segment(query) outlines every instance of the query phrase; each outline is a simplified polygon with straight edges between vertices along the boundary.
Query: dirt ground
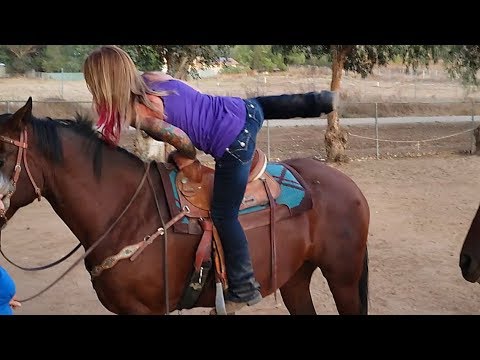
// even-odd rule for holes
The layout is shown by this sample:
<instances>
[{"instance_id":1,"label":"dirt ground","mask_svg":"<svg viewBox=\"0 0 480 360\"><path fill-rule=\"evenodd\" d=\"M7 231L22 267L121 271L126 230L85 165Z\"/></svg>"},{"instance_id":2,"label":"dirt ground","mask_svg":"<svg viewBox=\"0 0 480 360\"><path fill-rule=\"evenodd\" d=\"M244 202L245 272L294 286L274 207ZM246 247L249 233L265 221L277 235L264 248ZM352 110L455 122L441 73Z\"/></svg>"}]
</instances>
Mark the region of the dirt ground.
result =
<instances>
[{"instance_id":1,"label":"dirt ground","mask_svg":"<svg viewBox=\"0 0 480 360\"><path fill-rule=\"evenodd\" d=\"M478 314L480 310L480 286L463 281L458 264L458 257L462 243L480 200L478 185L479 156L470 156L472 123L452 123L381 125L378 138L414 141L409 143L379 142L380 159L376 159L376 142L366 138L375 138L375 132L372 126L350 126L347 153L353 161L335 166L353 178L364 192L371 208L371 221L369 243L370 267L370 314ZM465 95L459 86L445 79L445 75L436 67L414 79L393 67L377 71L366 80L346 73L343 79L342 99L348 102L396 101L409 103L399 108L392 105L379 106L379 116L402 115L468 115L472 105L456 108L446 103L464 101ZM15 262L28 267L44 265L62 257L78 243L73 235L45 201L35 202L19 211L2 233L2 250ZM328 88L330 73L311 72L249 76L225 76L192 82L201 90L211 93L242 96L318 90ZM89 280L89 275L81 263L57 284L39 297L24 304L16 313L20 315L39 314L110 314L98 301ZM84 82L65 82L29 79L0 79L0 112L11 111L21 104L6 104L5 100L25 101L30 95L36 100L91 101ZM324 158L323 138L325 129L322 125L285 128L270 127L271 160L303 156ZM47 270L28 272L13 267L0 256L0 262L15 278L19 298L29 297L50 284L80 256L80 252L63 263ZM318 314L337 314L331 294L320 272L315 272L310 291ZM279 297L279 306L271 296L254 307L244 310L240 314L288 314ZM71 115L73 107L35 103L34 114L44 116ZM346 106L340 116L372 117L373 109L371 104ZM259 134L259 146L267 153L267 129ZM183 314L207 314L209 309L194 309ZM416 141L444 137L461 132L465 133L435 141L421 142ZM421 106L410 105L413 101L430 102ZM128 149L131 145L131 137L123 143ZM443 107L433 106L433 102L443 102Z\"/></svg>"},{"instance_id":2,"label":"dirt ground","mask_svg":"<svg viewBox=\"0 0 480 360\"><path fill-rule=\"evenodd\" d=\"M480 310L480 286L463 281L458 264L458 256L462 243L480 200L478 189L478 170L480 166L480 157L466 154L471 145L469 135L462 138L437 143L421 149L425 154L417 157L416 149L400 149L398 157L386 156L378 160L374 159L375 147L369 141L358 138L352 140L349 152L353 161L340 165L333 165L353 178L364 192L371 209L371 221L369 241L370 269L370 314L478 314ZM46 201L34 203L20 210L2 233L2 250L14 261L25 266L38 266L57 260L78 244L70 231L56 215ZM17 314L110 314L98 301L89 280L89 275L81 263L63 279L41 296L24 304ZM282 159L291 156L324 156L318 145L323 140L323 129L319 127L271 128L272 159ZM36 272L27 272L15 268L0 257L0 264L9 270L16 280L19 298L24 298L36 293L52 282L80 256L80 252L63 263L47 270ZM384 126L383 133L388 138L421 138L441 136L468 128L468 124L449 125ZM332 297L321 273L317 271L314 275L311 290L317 314L337 314ZM279 294L277 306L272 295L256 306L242 311L238 314L288 314ZM351 126L350 131L359 134L371 134L372 128ZM183 314L207 314L208 309L202 308L183 312ZM260 133L260 144L266 145L265 130ZM393 153L395 149L384 146L383 151Z\"/></svg>"}]
</instances>

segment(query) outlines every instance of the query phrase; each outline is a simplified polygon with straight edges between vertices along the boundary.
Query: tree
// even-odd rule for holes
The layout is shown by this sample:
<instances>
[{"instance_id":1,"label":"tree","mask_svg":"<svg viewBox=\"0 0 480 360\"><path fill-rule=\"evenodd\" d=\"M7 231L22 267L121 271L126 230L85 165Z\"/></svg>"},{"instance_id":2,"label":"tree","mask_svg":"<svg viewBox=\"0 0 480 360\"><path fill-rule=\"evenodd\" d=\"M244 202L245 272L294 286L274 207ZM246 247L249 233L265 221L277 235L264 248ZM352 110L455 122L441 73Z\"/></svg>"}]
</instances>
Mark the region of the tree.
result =
<instances>
[{"instance_id":1,"label":"tree","mask_svg":"<svg viewBox=\"0 0 480 360\"><path fill-rule=\"evenodd\" d=\"M90 52L98 46L94 45L47 45L45 49L45 53L40 62L41 65L44 71L51 72L57 72L62 70L66 72L81 72L83 67L83 63Z\"/></svg>"},{"instance_id":2,"label":"tree","mask_svg":"<svg viewBox=\"0 0 480 360\"><path fill-rule=\"evenodd\" d=\"M41 59L43 56L45 49L45 45L2 45L0 48L0 55L3 61L7 66L9 72L14 73L24 73L29 70L36 69L40 66Z\"/></svg>"},{"instance_id":3,"label":"tree","mask_svg":"<svg viewBox=\"0 0 480 360\"><path fill-rule=\"evenodd\" d=\"M459 79L465 87L478 87L479 84L477 76L480 68L480 45L455 45L446 47L445 48L442 57L444 61L444 65L450 76L454 79Z\"/></svg>"},{"instance_id":4,"label":"tree","mask_svg":"<svg viewBox=\"0 0 480 360\"><path fill-rule=\"evenodd\" d=\"M221 57L227 56L231 46L227 45L131 45L123 47L130 55L139 68L145 71L158 70L162 69L166 64L167 68L167 73L177 78L185 80L189 75L195 77L199 75L193 65L208 66L214 64Z\"/></svg>"},{"instance_id":5,"label":"tree","mask_svg":"<svg viewBox=\"0 0 480 360\"><path fill-rule=\"evenodd\" d=\"M56 72L62 69L67 72L78 72L82 71L83 62L90 51L97 46L93 45L4 45L0 47L0 61L5 63L8 67L9 72L16 73L23 73L28 70Z\"/></svg>"},{"instance_id":6,"label":"tree","mask_svg":"<svg viewBox=\"0 0 480 360\"><path fill-rule=\"evenodd\" d=\"M406 68L416 68L420 63L427 64L433 59L435 59L435 46L421 46L371 45L320 45L312 46L278 45L273 47L274 51L283 53L285 56L295 51L300 51L311 57L312 56L327 55L331 61L332 77L330 87L332 91L341 91L341 81L344 70L356 72L364 78L372 73L374 66L383 66L387 65L389 61L400 55ZM327 115L327 129L325 135L325 146L327 157L327 161L333 161L338 162L348 160L345 151L348 139L348 132L340 126L339 122L338 113L335 111Z\"/></svg>"},{"instance_id":7,"label":"tree","mask_svg":"<svg viewBox=\"0 0 480 360\"><path fill-rule=\"evenodd\" d=\"M242 65L252 70L263 71L286 70L284 55L279 53L273 53L271 45L236 45L231 51L232 57Z\"/></svg>"},{"instance_id":8,"label":"tree","mask_svg":"<svg viewBox=\"0 0 480 360\"><path fill-rule=\"evenodd\" d=\"M124 45L126 46L121 46L130 56L138 68L144 71L157 71L162 69L165 64L165 60L163 56L162 46L158 45Z\"/></svg>"},{"instance_id":9,"label":"tree","mask_svg":"<svg viewBox=\"0 0 480 360\"><path fill-rule=\"evenodd\" d=\"M480 45L455 45L453 46L446 46L443 52L442 57L446 69L451 78L460 80L463 86L469 90L473 90L477 89L479 85L478 74L480 67ZM473 153L480 155L480 126L474 130L475 146Z\"/></svg>"}]
</instances>

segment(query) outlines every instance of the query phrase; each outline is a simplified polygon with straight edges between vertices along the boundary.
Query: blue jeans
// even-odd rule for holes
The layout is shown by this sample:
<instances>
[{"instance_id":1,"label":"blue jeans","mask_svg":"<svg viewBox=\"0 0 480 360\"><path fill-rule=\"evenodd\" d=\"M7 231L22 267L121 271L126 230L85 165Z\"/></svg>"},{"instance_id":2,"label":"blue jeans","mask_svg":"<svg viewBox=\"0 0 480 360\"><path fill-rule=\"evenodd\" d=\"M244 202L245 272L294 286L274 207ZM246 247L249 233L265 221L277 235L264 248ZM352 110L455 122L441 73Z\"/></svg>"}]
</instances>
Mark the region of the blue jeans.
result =
<instances>
[{"instance_id":1,"label":"blue jeans","mask_svg":"<svg viewBox=\"0 0 480 360\"><path fill-rule=\"evenodd\" d=\"M247 111L247 117L245 126L221 158L216 159L215 174L211 215L223 245L229 285L229 292L225 296L226 300L237 302L248 302L260 296L258 283L255 279L246 236L238 219L239 209L244 196L256 143L257 134L263 126L264 116L262 108L254 98L245 100Z\"/></svg>"}]
</instances>

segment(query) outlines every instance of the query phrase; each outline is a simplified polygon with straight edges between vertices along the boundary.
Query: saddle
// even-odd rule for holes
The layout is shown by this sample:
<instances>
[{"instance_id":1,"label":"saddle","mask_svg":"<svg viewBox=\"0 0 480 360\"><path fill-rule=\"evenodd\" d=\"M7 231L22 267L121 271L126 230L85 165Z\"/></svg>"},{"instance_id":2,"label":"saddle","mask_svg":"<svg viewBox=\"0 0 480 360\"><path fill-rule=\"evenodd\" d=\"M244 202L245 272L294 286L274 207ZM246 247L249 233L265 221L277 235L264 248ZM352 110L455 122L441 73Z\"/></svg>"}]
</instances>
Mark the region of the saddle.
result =
<instances>
[{"instance_id":1,"label":"saddle","mask_svg":"<svg viewBox=\"0 0 480 360\"><path fill-rule=\"evenodd\" d=\"M213 193L214 176L215 170L196 161L188 168L180 163L176 163L178 171L175 178L175 182L181 207L190 210L184 215L198 221L202 229L203 233L196 253L193 272L179 305L179 309L188 309L193 307L198 298L212 266L215 270L215 278L217 294L217 311L222 307L223 299L223 290L228 289L228 284L222 244L210 215ZM267 157L260 149L256 148L254 154L246 188L240 211L257 206L269 205L273 216L274 200L278 198L281 192L280 184L266 171L267 163ZM272 216L271 227L274 222Z\"/></svg>"},{"instance_id":2,"label":"saddle","mask_svg":"<svg viewBox=\"0 0 480 360\"><path fill-rule=\"evenodd\" d=\"M179 171L176 177L176 186L179 192L180 201L182 208L187 205L190 211L186 216L197 218L209 218L213 193L214 169L203 165L198 165L195 170L187 175L184 170ZM274 200L280 195L280 186L266 170L267 160L266 156L261 150L257 148L254 154L247 185L245 193L240 209L241 210L255 206L268 204L268 199L267 190L269 190Z\"/></svg>"}]
</instances>

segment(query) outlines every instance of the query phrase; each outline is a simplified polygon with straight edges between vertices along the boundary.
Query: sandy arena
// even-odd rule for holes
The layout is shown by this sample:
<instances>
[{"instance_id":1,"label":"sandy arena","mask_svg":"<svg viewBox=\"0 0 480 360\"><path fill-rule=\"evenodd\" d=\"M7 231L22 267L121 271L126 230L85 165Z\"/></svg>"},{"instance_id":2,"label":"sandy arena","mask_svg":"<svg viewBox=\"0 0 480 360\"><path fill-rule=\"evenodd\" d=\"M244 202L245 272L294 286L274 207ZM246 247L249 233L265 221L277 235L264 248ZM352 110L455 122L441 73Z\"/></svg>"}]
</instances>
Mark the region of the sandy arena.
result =
<instances>
[{"instance_id":1,"label":"sandy arena","mask_svg":"<svg viewBox=\"0 0 480 360\"><path fill-rule=\"evenodd\" d=\"M376 159L375 142L357 136L375 137L373 126L349 126L350 136L347 152L353 161L340 165L333 165L353 178L363 191L370 205L371 219L369 242L370 272L370 314L480 314L480 285L467 283L462 277L458 263L460 249L480 200L478 176L480 156L470 155L472 122L456 123L382 125L379 135L382 139L417 140L444 137L455 133L466 132L461 135L424 143L380 143L380 159ZM2 250L15 262L28 267L45 265L62 257L77 244L77 240L53 211L47 201L32 204L20 210L2 233ZM15 314L21 315L40 314L111 314L99 302L91 285L89 275L81 263L56 285L39 297L24 304ZM376 75L366 80L345 76L344 91L351 97L361 94L360 100L371 100L382 94L385 101L397 100L408 101L407 94L414 94L417 101L460 99L461 93L458 89L438 80L428 78L415 84L415 89L408 84L396 85L401 79L394 78L386 79ZM270 128L271 160L302 156L314 157L320 160L326 156L323 147L324 126ZM82 250L62 264L43 271L28 272L17 269L0 257L0 264L10 272L16 281L19 299L29 297L50 284L81 255ZM40 82L34 86L30 80L3 79L0 83L0 99L25 101L27 95L33 95L36 100L43 98L58 98L58 83ZM317 314L337 314L331 294L321 273L317 271L310 286ZM222 82L211 79L198 83L198 87L206 91L221 88L226 93L244 95L248 93L230 77ZM278 307L271 296L256 306L243 310L238 314L288 314L279 297ZM274 78L269 76L267 93L312 90L313 80L305 80L304 84L294 83L293 77L285 78L290 88L274 88ZM65 83L65 100L89 100L84 84ZM327 87L326 75L315 79L315 89ZM267 144L266 129L260 133L259 146L266 151ZM202 308L183 312L183 314L207 314L209 309ZM465 115L461 112L444 109L449 115ZM45 115L56 116L52 109L45 109ZM126 139L125 146L129 148L131 139ZM0 102L0 113L5 110ZM31 93L37 87L38 95Z\"/></svg>"},{"instance_id":2,"label":"sandy arena","mask_svg":"<svg viewBox=\"0 0 480 360\"><path fill-rule=\"evenodd\" d=\"M364 192L371 208L371 222L369 242L370 260L370 314L477 314L480 310L480 285L467 283L461 276L457 261L461 245L480 200L477 177L480 166L480 157L460 153L462 148L468 147L468 140L463 144L457 141L458 150L439 152L433 148L427 149L435 155L415 157L355 160L343 165L333 165L352 177ZM37 266L52 262L63 256L77 244L75 238L50 207L47 201L36 202L20 210L2 233L2 248L8 256L24 266ZM39 297L25 304L16 314L110 314L98 301L90 283L89 276L81 263L56 285ZM34 294L53 282L79 255L79 251L71 259L53 268L38 272L26 272L13 267L0 257L0 263L10 271L17 283L19 297L24 298ZM302 153L311 157L310 149L316 146L306 136L312 129L279 129L272 129L272 142L276 145L271 157L285 158L281 155L291 147L291 137L304 135L303 147L295 155ZM321 273L316 271L310 288L318 314L336 314L336 309L328 288ZM279 297L278 307L271 296L256 306L242 311L239 314L288 314ZM186 314L206 314L209 310L203 308L182 312ZM388 135L393 136L400 130L392 128ZM259 143L266 141L264 131ZM425 129L425 135L433 129ZM318 128L318 137L323 132ZM354 128L360 134L361 128Z\"/></svg>"}]
</instances>

